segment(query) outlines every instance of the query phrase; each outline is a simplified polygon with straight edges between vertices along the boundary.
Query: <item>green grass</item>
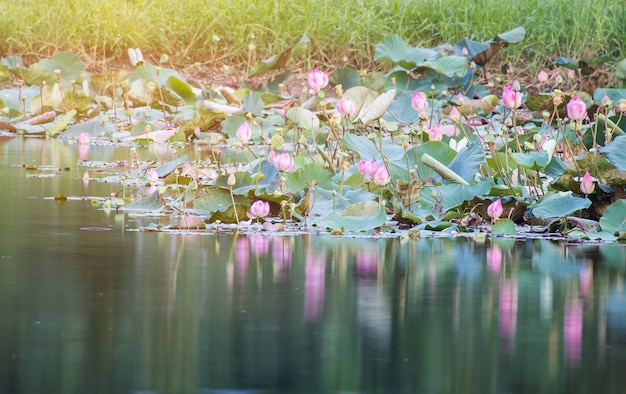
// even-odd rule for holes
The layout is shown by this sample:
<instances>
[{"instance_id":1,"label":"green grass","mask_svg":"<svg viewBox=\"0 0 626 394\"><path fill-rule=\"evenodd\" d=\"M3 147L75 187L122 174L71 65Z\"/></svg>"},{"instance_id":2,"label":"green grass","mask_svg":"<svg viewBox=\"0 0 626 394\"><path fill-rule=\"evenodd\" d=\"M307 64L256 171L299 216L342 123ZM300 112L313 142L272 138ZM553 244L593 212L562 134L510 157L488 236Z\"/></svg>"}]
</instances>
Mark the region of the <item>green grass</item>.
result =
<instances>
[{"instance_id":1,"label":"green grass","mask_svg":"<svg viewBox=\"0 0 626 394\"><path fill-rule=\"evenodd\" d=\"M527 35L523 42L505 50L504 54L511 63L522 62L539 67L547 64L556 56L580 57L595 54L607 54L624 57L626 41L626 12L620 1L610 0L430 0L380 0L376 1L352 0L341 1L333 0L190 0L168 1L138 0L72 0L61 2L47 0L0 0L0 56L17 55L37 57L48 56L60 50L71 50L92 63L125 58L127 47L140 47L148 59L156 62L162 54L167 54L175 64L183 65L198 61L243 66L248 60L250 43L256 45L252 60L259 60L276 53L295 43L305 34L315 43L309 62L342 65L344 56L353 67L372 67L372 55L376 44L388 34L397 33L412 45L430 47L467 37L477 40L485 40L520 25L527 29Z\"/></svg>"}]
</instances>

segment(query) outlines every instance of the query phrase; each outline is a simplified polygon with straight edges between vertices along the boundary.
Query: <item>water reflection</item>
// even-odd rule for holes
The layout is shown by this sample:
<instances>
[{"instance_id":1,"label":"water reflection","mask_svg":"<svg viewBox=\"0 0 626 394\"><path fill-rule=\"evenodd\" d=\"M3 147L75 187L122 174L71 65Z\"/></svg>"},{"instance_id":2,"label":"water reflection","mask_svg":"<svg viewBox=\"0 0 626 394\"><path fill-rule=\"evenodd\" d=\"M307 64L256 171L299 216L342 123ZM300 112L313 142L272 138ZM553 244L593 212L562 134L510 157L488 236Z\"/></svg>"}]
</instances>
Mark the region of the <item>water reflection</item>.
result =
<instances>
[{"instance_id":1,"label":"water reflection","mask_svg":"<svg viewBox=\"0 0 626 394\"><path fill-rule=\"evenodd\" d=\"M626 361L626 292L624 288L625 248L619 245L569 245L545 241L488 240L484 244L465 239L424 238L417 242L381 239L336 239L326 235L274 237L261 233L250 235L179 235L130 231L155 218L135 218L95 209L86 201L69 201L62 205L43 198L62 192L67 195L107 194L114 186L91 181L85 191L81 180L84 169L75 169L79 146L64 146L53 152L46 144L13 141L0 158L0 182L12 190L2 194L3 235L0 239L0 358L0 393L41 393L53 387L60 392L103 392L218 393L222 392L335 393L488 393L585 392L622 393ZM40 164L73 168L52 178L27 178L25 169L8 166L33 160L37 156ZM92 145L87 157L93 160L126 156ZM79 230L87 226L109 227L111 231L97 233ZM30 145L26 152L15 147Z\"/></svg>"}]
</instances>

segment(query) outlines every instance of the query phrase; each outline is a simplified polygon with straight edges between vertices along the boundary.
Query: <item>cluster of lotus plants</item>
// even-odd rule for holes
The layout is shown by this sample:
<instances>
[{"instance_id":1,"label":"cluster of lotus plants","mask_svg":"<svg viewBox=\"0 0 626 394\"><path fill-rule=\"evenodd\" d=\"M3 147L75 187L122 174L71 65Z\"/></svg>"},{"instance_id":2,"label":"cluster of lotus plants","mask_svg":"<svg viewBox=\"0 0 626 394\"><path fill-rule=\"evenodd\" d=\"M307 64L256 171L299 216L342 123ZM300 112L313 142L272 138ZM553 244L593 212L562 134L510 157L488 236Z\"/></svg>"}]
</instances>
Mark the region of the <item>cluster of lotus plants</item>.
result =
<instances>
[{"instance_id":1,"label":"cluster of lotus plants","mask_svg":"<svg viewBox=\"0 0 626 394\"><path fill-rule=\"evenodd\" d=\"M170 226L154 225L147 229L220 229L380 234L481 234L535 236L558 233L560 237L614 241L625 234L626 198L622 171L626 171L626 89L599 87L590 92L581 90L588 76L581 62L561 58L549 77L545 71L524 83L537 82L548 89L528 89L509 74L489 77L484 67L500 50L523 39L524 29L518 28L482 43L463 38L459 43L432 48L412 48L396 36L387 37L376 47L375 60L391 65L388 73L339 68L330 75L319 68L297 74L287 68L287 61L306 41L256 65L250 76L267 76L262 83L244 83L237 88L212 87L186 79L174 70L134 60L134 70L88 74L80 58L66 51L27 67L16 57L2 59L0 74L12 84L0 92L0 127L5 134L57 138L84 148L94 144L112 144L153 151L152 160L130 160L125 167L107 168L124 185L125 195L93 199L99 207L155 212L171 217ZM162 161L158 153L164 147L177 151L175 160ZM201 155L189 158L189 146L199 148ZM132 49L130 58L137 59L140 52ZM76 164L83 165L86 152Z\"/></svg>"}]
</instances>

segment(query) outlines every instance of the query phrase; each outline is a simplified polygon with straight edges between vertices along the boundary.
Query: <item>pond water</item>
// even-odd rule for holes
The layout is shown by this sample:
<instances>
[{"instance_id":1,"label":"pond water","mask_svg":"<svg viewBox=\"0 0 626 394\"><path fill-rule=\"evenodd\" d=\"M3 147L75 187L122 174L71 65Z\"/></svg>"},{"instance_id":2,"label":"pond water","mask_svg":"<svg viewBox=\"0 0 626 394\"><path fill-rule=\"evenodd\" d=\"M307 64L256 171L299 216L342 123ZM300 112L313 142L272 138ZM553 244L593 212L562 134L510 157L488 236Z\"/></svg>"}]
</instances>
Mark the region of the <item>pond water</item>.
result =
<instances>
[{"instance_id":1,"label":"pond water","mask_svg":"<svg viewBox=\"0 0 626 394\"><path fill-rule=\"evenodd\" d=\"M620 245L570 245L547 241L488 240L482 243L464 239L425 238L404 243L397 239L339 238L324 235L284 236L213 234L175 234L135 231L140 227L159 220L97 209L88 198L56 202L53 196L103 196L120 190L120 185L81 180L85 168L76 166L80 147L35 139L0 138L0 216L2 224L0 243L0 393L479 393L622 393L626 360L626 301L625 278L626 250ZM110 161L128 158L128 148L91 146L89 159ZM24 165L50 166L30 172Z\"/></svg>"}]
</instances>

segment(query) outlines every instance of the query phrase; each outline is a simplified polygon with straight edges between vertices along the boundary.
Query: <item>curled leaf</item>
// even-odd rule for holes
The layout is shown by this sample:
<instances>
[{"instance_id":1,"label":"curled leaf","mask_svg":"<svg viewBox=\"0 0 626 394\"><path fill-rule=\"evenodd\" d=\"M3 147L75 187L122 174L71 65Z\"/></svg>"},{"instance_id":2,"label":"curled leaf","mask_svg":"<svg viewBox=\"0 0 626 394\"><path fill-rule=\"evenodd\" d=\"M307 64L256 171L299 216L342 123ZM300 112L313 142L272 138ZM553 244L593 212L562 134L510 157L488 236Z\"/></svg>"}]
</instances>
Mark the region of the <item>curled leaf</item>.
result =
<instances>
[{"instance_id":1,"label":"curled leaf","mask_svg":"<svg viewBox=\"0 0 626 394\"><path fill-rule=\"evenodd\" d=\"M396 89L392 89L378 96L366 109L359 117L363 124L367 124L382 117L385 113L392 102L396 94Z\"/></svg>"},{"instance_id":2,"label":"curled leaf","mask_svg":"<svg viewBox=\"0 0 626 394\"><path fill-rule=\"evenodd\" d=\"M469 185L469 183L445 165L426 153L424 153L421 158L421 162L436 172L444 179L452 183L464 185Z\"/></svg>"}]
</instances>

